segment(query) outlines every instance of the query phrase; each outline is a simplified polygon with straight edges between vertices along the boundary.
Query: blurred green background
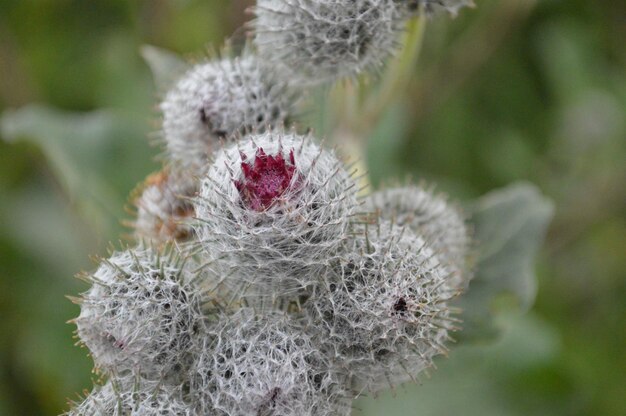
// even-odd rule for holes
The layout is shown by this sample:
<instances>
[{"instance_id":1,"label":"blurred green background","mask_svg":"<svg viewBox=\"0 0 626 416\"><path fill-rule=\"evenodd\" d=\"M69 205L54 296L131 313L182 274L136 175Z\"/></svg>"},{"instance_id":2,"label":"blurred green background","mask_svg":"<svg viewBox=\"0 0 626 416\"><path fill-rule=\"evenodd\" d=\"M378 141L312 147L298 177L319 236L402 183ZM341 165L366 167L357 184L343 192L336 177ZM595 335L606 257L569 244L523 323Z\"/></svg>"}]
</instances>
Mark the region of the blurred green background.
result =
<instances>
[{"instance_id":1,"label":"blurred green background","mask_svg":"<svg viewBox=\"0 0 626 416\"><path fill-rule=\"evenodd\" d=\"M530 180L556 201L557 211L538 265L539 291L536 307L523 317L505 315L501 323L507 329L496 344L453 347L449 360L439 360L440 369L420 386L397 391L397 399L359 402L368 414L407 415L626 415L626 46L626 3L615 1L553 0L479 0L477 9L462 11L458 19L439 18L430 23L414 81L368 141L368 162L374 184L409 175L434 181L460 200L467 200L516 180ZM65 323L79 312L65 297L86 289L73 275L82 269L92 269L89 254L100 254L125 231L119 221L130 217L122 210L134 185L158 167L147 135L157 130L156 91L148 68L138 53L142 44L158 45L190 57L200 57L208 44L217 47L250 17L243 12L250 2L243 0L0 0L0 113L4 113L0 141L0 415L55 415L66 409L66 399L91 386L90 360L85 349L73 346L72 326Z\"/></svg>"}]
</instances>

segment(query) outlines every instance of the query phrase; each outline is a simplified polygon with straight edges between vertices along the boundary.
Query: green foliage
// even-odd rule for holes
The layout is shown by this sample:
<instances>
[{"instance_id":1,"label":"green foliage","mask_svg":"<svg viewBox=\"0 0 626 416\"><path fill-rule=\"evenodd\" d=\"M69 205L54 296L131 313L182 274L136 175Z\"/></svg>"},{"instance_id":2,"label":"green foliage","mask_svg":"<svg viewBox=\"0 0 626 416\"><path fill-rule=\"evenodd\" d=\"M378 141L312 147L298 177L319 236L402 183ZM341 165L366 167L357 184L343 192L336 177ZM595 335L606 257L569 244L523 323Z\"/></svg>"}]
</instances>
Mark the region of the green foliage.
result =
<instances>
[{"instance_id":1,"label":"green foliage","mask_svg":"<svg viewBox=\"0 0 626 416\"><path fill-rule=\"evenodd\" d=\"M537 254L542 245L547 227L553 215L554 209L552 202L544 196L532 185L522 183L511 185L504 189L491 192L474 203L471 209L471 220L476 244L475 251L478 256L475 267L475 276L471 283L468 292L459 299L462 310L463 328L459 335L460 340L476 342L495 337L498 331L495 325L498 312L498 302L504 297L525 312L533 305L537 290L537 285L534 271Z\"/></svg>"},{"instance_id":2,"label":"green foliage","mask_svg":"<svg viewBox=\"0 0 626 416\"><path fill-rule=\"evenodd\" d=\"M154 167L147 163L143 156L148 150L146 141L141 138L142 133L138 126L126 117L120 116L108 111L100 111L82 114L65 113L41 106L33 105L14 111L6 111L0 119L0 134L9 142L28 140L39 146L70 200L76 203L78 212L93 224L95 229L99 232L107 234L118 228L117 224L124 215L123 208L128 195L120 193L130 175L139 180Z\"/></svg>"}]
</instances>

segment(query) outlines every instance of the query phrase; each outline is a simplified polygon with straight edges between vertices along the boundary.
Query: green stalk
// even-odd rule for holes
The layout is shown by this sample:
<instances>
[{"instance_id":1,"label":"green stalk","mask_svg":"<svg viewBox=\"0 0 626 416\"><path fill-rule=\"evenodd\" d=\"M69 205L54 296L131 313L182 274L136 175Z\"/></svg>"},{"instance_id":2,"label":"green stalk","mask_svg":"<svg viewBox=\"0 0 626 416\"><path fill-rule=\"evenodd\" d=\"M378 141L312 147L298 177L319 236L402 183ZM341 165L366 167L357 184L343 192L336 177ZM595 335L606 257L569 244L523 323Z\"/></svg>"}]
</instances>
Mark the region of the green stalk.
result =
<instances>
[{"instance_id":1,"label":"green stalk","mask_svg":"<svg viewBox=\"0 0 626 416\"><path fill-rule=\"evenodd\" d=\"M408 22L403 41L403 46L398 56L393 59L383 77L380 88L374 93L369 95L361 112L362 117L359 124L361 128L360 132L362 136L366 136L371 132L385 112L395 100L402 96L414 72L416 64L422 48L426 24L426 18L422 13Z\"/></svg>"},{"instance_id":2,"label":"green stalk","mask_svg":"<svg viewBox=\"0 0 626 416\"><path fill-rule=\"evenodd\" d=\"M330 137L337 143L341 143L341 147L352 161L357 161L355 167L357 175L362 177L360 185L364 187L369 187L369 181L365 173L367 169L366 146L367 138L376 127L382 117L392 104L402 96L411 79L421 50L427 18L421 15L410 20L407 25L402 42L403 46L400 52L389 64L380 81L378 88L371 88L365 95L365 99L361 100L361 93L369 87L367 78L350 79L339 82L332 88L328 98L330 106L333 110L330 115L332 119Z\"/></svg>"}]
</instances>

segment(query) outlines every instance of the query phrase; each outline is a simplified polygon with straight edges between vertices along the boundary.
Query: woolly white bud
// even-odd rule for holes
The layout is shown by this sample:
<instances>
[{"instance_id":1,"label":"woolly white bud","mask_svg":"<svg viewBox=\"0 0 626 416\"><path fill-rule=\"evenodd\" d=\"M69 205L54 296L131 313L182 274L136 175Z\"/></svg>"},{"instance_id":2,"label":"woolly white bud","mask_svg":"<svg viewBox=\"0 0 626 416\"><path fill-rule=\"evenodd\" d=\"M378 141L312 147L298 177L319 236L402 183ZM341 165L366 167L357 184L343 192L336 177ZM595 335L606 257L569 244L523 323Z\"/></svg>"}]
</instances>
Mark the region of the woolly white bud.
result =
<instances>
[{"instance_id":1,"label":"woolly white bud","mask_svg":"<svg viewBox=\"0 0 626 416\"><path fill-rule=\"evenodd\" d=\"M255 11L257 18L255 22L255 42L260 55L294 84L315 84L357 74L362 71L380 67L395 49L400 24L396 17L396 6L393 0L356 0L348 1L326 0L259 0Z\"/></svg>"},{"instance_id":2,"label":"woolly white bud","mask_svg":"<svg viewBox=\"0 0 626 416\"><path fill-rule=\"evenodd\" d=\"M315 274L334 254L346 235L350 217L357 208L356 186L350 175L332 152L322 149L308 137L274 131L246 138L237 145L225 149L218 154L206 177L202 181L199 197L195 200L197 220L195 231L206 253L219 261L227 269L225 284L236 292L247 292L251 296L276 298L295 295L318 280Z\"/></svg>"},{"instance_id":3,"label":"woolly white bud","mask_svg":"<svg viewBox=\"0 0 626 416\"><path fill-rule=\"evenodd\" d=\"M267 416L340 416L350 414L350 402L343 387L345 381L329 367L327 360L320 352L310 337L297 322L280 312L274 312L261 316L246 308L229 317L223 317L211 332L210 336L214 341L208 342L197 363L191 383L191 394L201 406L200 413L219 416L260 415Z\"/></svg>"},{"instance_id":4,"label":"woolly white bud","mask_svg":"<svg viewBox=\"0 0 626 416\"><path fill-rule=\"evenodd\" d=\"M240 58L206 62L195 66L182 77L177 84L166 96L160 107L163 113L163 133L168 151L171 158L188 166L203 167L209 154L214 150L219 141L244 131L262 131L265 127L281 124L290 112L292 100L286 90L285 85L267 71L262 70L255 56L247 54Z\"/></svg>"},{"instance_id":5,"label":"woolly white bud","mask_svg":"<svg viewBox=\"0 0 626 416\"><path fill-rule=\"evenodd\" d=\"M422 12L431 15L441 12L446 12L453 16L457 15L459 10L464 7L474 7L474 0L393 0L397 5L402 15L407 16L414 15Z\"/></svg>"},{"instance_id":6,"label":"woolly white bud","mask_svg":"<svg viewBox=\"0 0 626 416\"><path fill-rule=\"evenodd\" d=\"M182 397L178 389L165 385L158 385L154 383L143 383L139 386L132 384L133 380L126 380L122 381L110 381L102 386L96 386L83 402L74 404L73 409L64 415L69 416L191 416L197 415L190 406L183 402Z\"/></svg>"},{"instance_id":7,"label":"woolly white bud","mask_svg":"<svg viewBox=\"0 0 626 416\"><path fill-rule=\"evenodd\" d=\"M150 240L159 243L163 243L171 241L186 241L192 238L192 230L188 222L194 215L193 204L188 200L197 193L197 183L191 172L171 169L166 169L158 173L149 176L140 187L139 195L135 197L133 203L137 209L137 219L132 225L135 230L135 234L138 239Z\"/></svg>"},{"instance_id":8,"label":"woolly white bud","mask_svg":"<svg viewBox=\"0 0 626 416\"><path fill-rule=\"evenodd\" d=\"M94 286L80 298L81 312L75 321L79 338L91 351L96 367L109 374L125 374L130 372L152 378L174 377L187 363L189 350L193 344L203 318L200 302L200 294L189 284L192 278L191 269L173 254L161 254L150 248L139 248L115 253L110 259L104 260L95 273L85 276Z\"/></svg>"},{"instance_id":9,"label":"woolly white bud","mask_svg":"<svg viewBox=\"0 0 626 416\"><path fill-rule=\"evenodd\" d=\"M335 357L337 365L345 368L352 376L353 388L358 391L365 390L376 392L416 378L425 369L431 366L433 357L446 351L444 343L448 338L448 331L453 328L447 301L455 294L446 285L447 271L424 241L407 229L403 230L388 222L381 222L365 235L349 243L344 258L331 268L320 286L306 304L306 310L312 325L321 326L325 333L320 338L331 355Z\"/></svg>"},{"instance_id":10,"label":"woolly white bud","mask_svg":"<svg viewBox=\"0 0 626 416\"><path fill-rule=\"evenodd\" d=\"M416 186L410 186L379 191L366 198L365 209L376 211L385 219L391 220L400 226L406 226L413 230L418 236L422 237L435 252L439 258L451 272L449 284L456 289L465 289L471 277L467 260L470 243L469 231L465 223L465 219L459 208L448 202L444 195L436 194L431 190Z\"/></svg>"}]
</instances>

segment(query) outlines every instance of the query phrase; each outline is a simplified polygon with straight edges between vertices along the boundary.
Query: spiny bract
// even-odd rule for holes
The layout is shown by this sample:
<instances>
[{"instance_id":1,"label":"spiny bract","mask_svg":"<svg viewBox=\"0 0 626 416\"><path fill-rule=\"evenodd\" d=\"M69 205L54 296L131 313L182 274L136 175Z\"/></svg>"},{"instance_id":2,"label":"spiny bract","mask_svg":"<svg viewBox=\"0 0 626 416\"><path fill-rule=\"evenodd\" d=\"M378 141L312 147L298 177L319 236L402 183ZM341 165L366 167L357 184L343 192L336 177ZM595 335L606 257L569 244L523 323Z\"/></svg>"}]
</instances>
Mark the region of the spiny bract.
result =
<instances>
[{"instance_id":1,"label":"spiny bract","mask_svg":"<svg viewBox=\"0 0 626 416\"><path fill-rule=\"evenodd\" d=\"M245 297L270 298L292 297L316 283L315 273L328 262L347 235L349 221L358 206L356 185L344 166L331 151L321 149L310 137L278 131L271 131L263 134L250 136L220 152L203 180L198 197L195 201L197 220L195 230L205 254L216 260L216 267L222 268L226 286Z\"/></svg>"},{"instance_id":2,"label":"spiny bract","mask_svg":"<svg viewBox=\"0 0 626 416\"><path fill-rule=\"evenodd\" d=\"M425 369L431 366L433 357L446 351L445 343L453 323L448 302L455 294L447 285L448 272L425 242L409 230L403 230L386 220L370 228L366 235L348 242L343 258L330 269L323 282L306 304L306 310L312 325L320 326L323 334L320 338L329 354L336 358L336 364L350 373L353 386L357 393L363 390L373 392L394 387L415 378Z\"/></svg>"},{"instance_id":3,"label":"spiny bract","mask_svg":"<svg viewBox=\"0 0 626 416\"><path fill-rule=\"evenodd\" d=\"M426 188L418 186L408 186L377 191L365 199L364 209L375 211L383 218L394 221L398 225L407 227L424 239L437 255L440 260L449 270L451 274L450 279L452 287L463 290L467 288L471 275L468 264L468 254L471 240L464 216L459 208L449 202L443 194L437 194Z\"/></svg>"},{"instance_id":4,"label":"spiny bract","mask_svg":"<svg viewBox=\"0 0 626 416\"><path fill-rule=\"evenodd\" d=\"M208 339L215 340L207 343L192 376L191 389L192 396L197 395L195 402L202 404L201 414L218 416L241 416L245 415L274 416L341 416L350 414L350 402L343 387L345 382L319 351L317 345L293 318L277 311L258 316L251 308L240 309L234 316L225 317L211 330Z\"/></svg>"},{"instance_id":5,"label":"spiny bract","mask_svg":"<svg viewBox=\"0 0 626 416\"><path fill-rule=\"evenodd\" d=\"M160 106L163 116L163 134L169 155L173 160L187 166L201 168L206 164L208 156L217 148L220 140L226 139L238 133L263 130L268 126L282 124L291 111L293 101L284 84L260 66L258 60L254 55L248 53L241 57L206 62L197 65L190 69L167 94Z\"/></svg>"},{"instance_id":6,"label":"spiny bract","mask_svg":"<svg viewBox=\"0 0 626 416\"><path fill-rule=\"evenodd\" d=\"M80 299L81 313L75 321L79 338L90 350L96 366L108 374L122 375L130 373L158 379L174 376L188 363L190 350L198 333L203 318L200 295L190 284L192 275L187 265L174 254L161 254L152 248L141 248L116 252L108 260L104 260L95 273L85 276L93 285Z\"/></svg>"},{"instance_id":7,"label":"spiny bract","mask_svg":"<svg viewBox=\"0 0 626 416\"><path fill-rule=\"evenodd\" d=\"M355 75L363 71L379 68L395 49L401 23L396 17L396 6L393 0L356 0L348 1L326 0L259 0L256 7L255 34L255 43L260 55L295 85L321 83L343 77Z\"/></svg>"}]
</instances>

